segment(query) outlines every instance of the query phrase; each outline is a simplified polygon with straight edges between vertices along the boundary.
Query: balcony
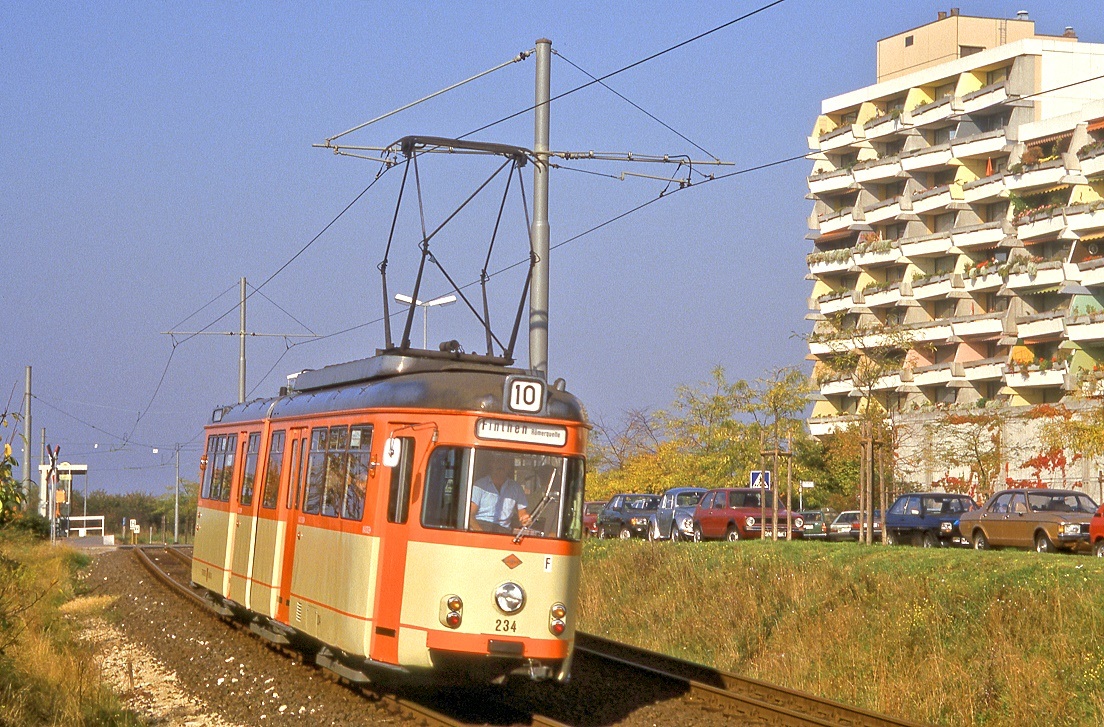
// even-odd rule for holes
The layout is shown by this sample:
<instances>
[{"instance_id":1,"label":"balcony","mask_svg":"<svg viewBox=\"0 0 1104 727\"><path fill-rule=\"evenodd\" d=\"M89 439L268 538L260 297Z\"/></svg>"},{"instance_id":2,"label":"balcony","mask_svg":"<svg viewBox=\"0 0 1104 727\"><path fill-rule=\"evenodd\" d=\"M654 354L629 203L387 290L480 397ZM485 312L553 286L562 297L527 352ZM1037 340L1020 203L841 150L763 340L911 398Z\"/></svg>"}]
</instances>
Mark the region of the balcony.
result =
<instances>
[{"instance_id":1,"label":"balcony","mask_svg":"<svg viewBox=\"0 0 1104 727\"><path fill-rule=\"evenodd\" d=\"M998 245L1005 235L1002 220L957 228L951 232L951 244L961 250L981 250L990 249Z\"/></svg>"},{"instance_id":2,"label":"balcony","mask_svg":"<svg viewBox=\"0 0 1104 727\"><path fill-rule=\"evenodd\" d=\"M840 169L812 176L808 178L809 191L816 195L820 195L847 190L854 185L855 180L850 169Z\"/></svg>"},{"instance_id":3,"label":"balcony","mask_svg":"<svg viewBox=\"0 0 1104 727\"><path fill-rule=\"evenodd\" d=\"M1006 284L1009 289L1021 291L1060 286L1065 280L1062 261L1034 262L1024 262L1022 258L1012 265Z\"/></svg>"},{"instance_id":4,"label":"balcony","mask_svg":"<svg viewBox=\"0 0 1104 727\"><path fill-rule=\"evenodd\" d=\"M1004 364L1006 357L1002 356L966 362L963 362L964 374L967 381L976 381L995 380L1000 379L1004 376L1005 370Z\"/></svg>"},{"instance_id":5,"label":"balcony","mask_svg":"<svg viewBox=\"0 0 1104 727\"><path fill-rule=\"evenodd\" d=\"M1006 367L1006 382L1008 386L1015 388L1058 387L1064 386L1066 373L1064 365L1058 368L1043 369L1034 365L1024 372L1010 366Z\"/></svg>"},{"instance_id":6,"label":"balcony","mask_svg":"<svg viewBox=\"0 0 1104 727\"><path fill-rule=\"evenodd\" d=\"M1080 162L1081 172L1087 177L1094 178L1104 173L1104 148L1100 148L1088 153L1080 158Z\"/></svg>"},{"instance_id":7,"label":"balcony","mask_svg":"<svg viewBox=\"0 0 1104 727\"><path fill-rule=\"evenodd\" d=\"M912 339L913 343L935 343L944 342L953 334L951 319L939 319L916 324L908 324L905 328Z\"/></svg>"},{"instance_id":8,"label":"balcony","mask_svg":"<svg viewBox=\"0 0 1104 727\"><path fill-rule=\"evenodd\" d=\"M1064 319L1066 314L1066 307L1059 309L1016 318L1017 330L1017 336L1027 343L1032 343L1061 336L1065 333Z\"/></svg>"},{"instance_id":9,"label":"balcony","mask_svg":"<svg viewBox=\"0 0 1104 727\"><path fill-rule=\"evenodd\" d=\"M847 124L819 137L820 151L828 151L845 147L853 144L860 139L865 139L865 131L861 125L855 124Z\"/></svg>"},{"instance_id":10,"label":"balcony","mask_svg":"<svg viewBox=\"0 0 1104 727\"><path fill-rule=\"evenodd\" d=\"M1006 173L1005 180L1007 188L1019 192L1028 192L1048 187L1060 186L1062 178L1068 173L1060 157L1024 169L1017 174Z\"/></svg>"},{"instance_id":11,"label":"balcony","mask_svg":"<svg viewBox=\"0 0 1104 727\"><path fill-rule=\"evenodd\" d=\"M817 251L809 254L806 259L812 274L817 275L822 275L845 272L849 269L852 263L850 248L827 251Z\"/></svg>"},{"instance_id":12,"label":"balcony","mask_svg":"<svg viewBox=\"0 0 1104 727\"><path fill-rule=\"evenodd\" d=\"M979 90L963 95L959 102L964 113L972 113L1008 101L1010 97L1007 88L1007 80L983 87Z\"/></svg>"},{"instance_id":13,"label":"balcony","mask_svg":"<svg viewBox=\"0 0 1104 727\"><path fill-rule=\"evenodd\" d=\"M854 384L849 376L838 380L825 382L821 385L820 392L823 396L840 395L848 395L854 387Z\"/></svg>"},{"instance_id":14,"label":"balcony","mask_svg":"<svg viewBox=\"0 0 1104 727\"><path fill-rule=\"evenodd\" d=\"M880 290L868 288L863 291L865 304L868 308L874 308L891 306L899 304L901 300L900 282L896 282Z\"/></svg>"},{"instance_id":15,"label":"balcony","mask_svg":"<svg viewBox=\"0 0 1104 727\"><path fill-rule=\"evenodd\" d=\"M957 317L951 320L953 334L961 338L981 337L982 336L991 337L1003 334L1005 312L998 311L991 313L966 317Z\"/></svg>"},{"instance_id":16,"label":"balcony","mask_svg":"<svg viewBox=\"0 0 1104 727\"><path fill-rule=\"evenodd\" d=\"M1096 259L1098 260L1085 261L1077 264L1081 279L1081 284L1088 287L1104 285L1104 259Z\"/></svg>"},{"instance_id":17,"label":"balcony","mask_svg":"<svg viewBox=\"0 0 1104 727\"><path fill-rule=\"evenodd\" d=\"M913 385L920 387L939 386L944 385L952 379L951 362L947 362L913 369Z\"/></svg>"},{"instance_id":18,"label":"balcony","mask_svg":"<svg viewBox=\"0 0 1104 727\"><path fill-rule=\"evenodd\" d=\"M976 157L990 157L1003 151L1008 142L1003 129L998 129L993 131L976 134L952 140L952 151L955 158L962 159Z\"/></svg>"},{"instance_id":19,"label":"balcony","mask_svg":"<svg viewBox=\"0 0 1104 727\"><path fill-rule=\"evenodd\" d=\"M1016 235L1026 244L1055 238L1064 230L1066 226L1061 207L1046 207L1024 213L1016 218Z\"/></svg>"},{"instance_id":20,"label":"balcony","mask_svg":"<svg viewBox=\"0 0 1104 727\"><path fill-rule=\"evenodd\" d=\"M1081 236L1093 236L1104 233L1104 202L1094 202L1096 203L1070 206L1064 209L1064 216L1066 224L1071 230Z\"/></svg>"},{"instance_id":21,"label":"balcony","mask_svg":"<svg viewBox=\"0 0 1104 727\"><path fill-rule=\"evenodd\" d=\"M819 232L823 235L849 228L854 222L851 209L848 209L826 215L820 218L819 223L820 227Z\"/></svg>"},{"instance_id":22,"label":"balcony","mask_svg":"<svg viewBox=\"0 0 1104 727\"><path fill-rule=\"evenodd\" d=\"M964 195L964 201L970 204L981 203L990 203L999 199L1002 193L1006 188L1005 173L1001 172L996 174L968 182L963 185Z\"/></svg>"},{"instance_id":23,"label":"balcony","mask_svg":"<svg viewBox=\"0 0 1104 727\"><path fill-rule=\"evenodd\" d=\"M861 183L880 182L884 183L899 176L903 172L899 156L890 156L857 164L853 169L854 178L856 182Z\"/></svg>"},{"instance_id":24,"label":"balcony","mask_svg":"<svg viewBox=\"0 0 1104 727\"><path fill-rule=\"evenodd\" d=\"M955 111L953 101L953 97L948 96L941 99L912 109L910 115L912 123L916 126L924 126L949 118Z\"/></svg>"},{"instance_id":25,"label":"balcony","mask_svg":"<svg viewBox=\"0 0 1104 727\"><path fill-rule=\"evenodd\" d=\"M911 238L907 238L901 241L901 252L906 257L911 258L930 256L942 256L947 254L952 244L951 234L947 232L939 232L934 234Z\"/></svg>"},{"instance_id":26,"label":"balcony","mask_svg":"<svg viewBox=\"0 0 1104 727\"><path fill-rule=\"evenodd\" d=\"M912 289L913 297L918 300L946 297L951 291L953 287L951 272L926 278L912 279Z\"/></svg>"},{"instance_id":27,"label":"balcony","mask_svg":"<svg viewBox=\"0 0 1104 727\"><path fill-rule=\"evenodd\" d=\"M879 202L864 209L864 216L868 224L874 224L890 220L896 220L902 213L900 207L900 197L894 197Z\"/></svg>"},{"instance_id":28,"label":"balcony","mask_svg":"<svg viewBox=\"0 0 1104 727\"><path fill-rule=\"evenodd\" d=\"M996 263L980 269L974 277L964 276L964 286L967 292L971 293L980 292L985 292L998 289L1004 285L1004 280L997 270Z\"/></svg>"},{"instance_id":29,"label":"balcony","mask_svg":"<svg viewBox=\"0 0 1104 727\"><path fill-rule=\"evenodd\" d=\"M826 315L847 311L855 304L853 298L853 293L849 291L830 294L821 297L817 300L820 313Z\"/></svg>"},{"instance_id":30,"label":"balcony","mask_svg":"<svg viewBox=\"0 0 1104 727\"><path fill-rule=\"evenodd\" d=\"M880 377L873 385L873 389L877 391L895 390L897 388L902 385L901 375L898 373Z\"/></svg>"},{"instance_id":31,"label":"balcony","mask_svg":"<svg viewBox=\"0 0 1104 727\"><path fill-rule=\"evenodd\" d=\"M930 213L944 208L951 203L952 199L949 185L942 185L925 191L913 197L913 201L914 213L919 214Z\"/></svg>"},{"instance_id":32,"label":"balcony","mask_svg":"<svg viewBox=\"0 0 1104 727\"><path fill-rule=\"evenodd\" d=\"M864 125L865 139L871 140L892 135L912 125L907 115L899 110L897 113L889 113L867 121Z\"/></svg>"},{"instance_id":33,"label":"balcony","mask_svg":"<svg viewBox=\"0 0 1104 727\"><path fill-rule=\"evenodd\" d=\"M877 240L871 243L860 243L854 249L853 262L861 267L876 267L891 264L897 261L902 255L898 241L889 241Z\"/></svg>"},{"instance_id":34,"label":"balcony","mask_svg":"<svg viewBox=\"0 0 1104 727\"><path fill-rule=\"evenodd\" d=\"M809 431L811 436L818 437L829 435L846 429L857 419L853 416L839 416L812 418L808 420Z\"/></svg>"},{"instance_id":35,"label":"balcony","mask_svg":"<svg viewBox=\"0 0 1104 727\"><path fill-rule=\"evenodd\" d=\"M953 157L950 142L945 142L940 144L921 149L917 149L900 155L902 167L905 171L910 172L947 166Z\"/></svg>"},{"instance_id":36,"label":"balcony","mask_svg":"<svg viewBox=\"0 0 1104 727\"><path fill-rule=\"evenodd\" d=\"M1067 319L1066 330L1069 340L1079 343L1095 343L1104 342L1104 313L1081 315Z\"/></svg>"}]
</instances>

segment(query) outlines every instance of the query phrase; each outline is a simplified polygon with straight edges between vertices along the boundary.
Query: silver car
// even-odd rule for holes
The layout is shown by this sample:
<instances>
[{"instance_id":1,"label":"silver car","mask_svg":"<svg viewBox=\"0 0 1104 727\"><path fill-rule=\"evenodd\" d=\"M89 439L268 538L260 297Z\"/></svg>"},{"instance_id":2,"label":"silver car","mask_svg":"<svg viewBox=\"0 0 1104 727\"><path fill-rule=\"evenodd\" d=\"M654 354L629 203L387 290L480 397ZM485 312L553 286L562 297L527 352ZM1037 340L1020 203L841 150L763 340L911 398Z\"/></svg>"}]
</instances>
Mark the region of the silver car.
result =
<instances>
[{"instance_id":1,"label":"silver car","mask_svg":"<svg viewBox=\"0 0 1104 727\"><path fill-rule=\"evenodd\" d=\"M668 539L674 542L693 539L693 514L697 504L708 490L704 488L690 487L678 487L665 490L656 511L653 529L649 533L649 539Z\"/></svg>"}]
</instances>

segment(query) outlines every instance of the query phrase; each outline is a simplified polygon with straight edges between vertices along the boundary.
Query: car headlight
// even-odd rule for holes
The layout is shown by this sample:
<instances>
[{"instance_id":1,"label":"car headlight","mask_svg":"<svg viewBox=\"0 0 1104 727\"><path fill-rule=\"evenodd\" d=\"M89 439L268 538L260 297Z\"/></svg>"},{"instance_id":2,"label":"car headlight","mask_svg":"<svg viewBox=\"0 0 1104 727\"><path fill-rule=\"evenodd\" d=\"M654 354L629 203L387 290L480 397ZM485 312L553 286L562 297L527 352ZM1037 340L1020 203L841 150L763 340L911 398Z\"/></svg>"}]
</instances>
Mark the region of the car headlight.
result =
<instances>
[{"instance_id":1,"label":"car headlight","mask_svg":"<svg viewBox=\"0 0 1104 727\"><path fill-rule=\"evenodd\" d=\"M755 517L749 516L745 519L745 523L748 528L755 526L756 521Z\"/></svg>"},{"instance_id":2,"label":"car headlight","mask_svg":"<svg viewBox=\"0 0 1104 727\"><path fill-rule=\"evenodd\" d=\"M941 523L940 529L942 533L943 532L948 533L952 531L953 527L953 523L949 521L946 521Z\"/></svg>"},{"instance_id":3,"label":"car headlight","mask_svg":"<svg viewBox=\"0 0 1104 727\"><path fill-rule=\"evenodd\" d=\"M1064 523L1060 525L1060 532L1065 535L1080 535L1081 527L1079 523Z\"/></svg>"},{"instance_id":4,"label":"car headlight","mask_svg":"<svg viewBox=\"0 0 1104 727\"><path fill-rule=\"evenodd\" d=\"M518 612L524 607L525 601L525 594L522 588L518 584L511 582L507 582L500 585L496 588L494 596L497 607L505 614L513 614Z\"/></svg>"},{"instance_id":5,"label":"car headlight","mask_svg":"<svg viewBox=\"0 0 1104 727\"><path fill-rule=\"evenodd\" d=\"M634 517L630 519L630 524L634 526L642 526L647 524L647 518L641 517Z\"/></svg>"},{"instance_id":6,"label":"car headlight","mask_svg":"<svg viewBox=\"0 0 1104 727\"><path fill-rule=\"evenodd\" d=\"M793 526L798 529L803 529L804 525L804 521L802 517L798 517L793 520Z\"/></svg>"}]
</instances>

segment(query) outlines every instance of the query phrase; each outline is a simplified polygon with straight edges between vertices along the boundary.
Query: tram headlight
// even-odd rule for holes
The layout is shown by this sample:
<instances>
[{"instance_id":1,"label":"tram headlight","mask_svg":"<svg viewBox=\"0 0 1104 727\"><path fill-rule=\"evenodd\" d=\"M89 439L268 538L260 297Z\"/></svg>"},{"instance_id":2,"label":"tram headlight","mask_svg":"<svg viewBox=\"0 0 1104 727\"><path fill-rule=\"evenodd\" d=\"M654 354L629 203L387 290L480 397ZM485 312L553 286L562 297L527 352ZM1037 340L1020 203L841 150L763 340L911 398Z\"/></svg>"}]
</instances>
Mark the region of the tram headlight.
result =
<instances>
[{"instance_id":1,"label":"tram headlight","mask_svg":"<svg viewBox=\"0 0 1104 727\"><path fill-rule=\"evenodd\" d=\"M497 587L494 594L495 603L501 612L508 615L519 612L525 606L525 594L522 588L518 584L511 582L505 582Z\"/></svg>"},{"instance_id":2,"label":"tram headlight","mask_svg":"<svg viewBox=\"0 0 1104 727\"><path fill-rule=\"evenodd\" d=\"M565 622L561 620L554 620L551 624L550 629L553 634L557 636L561 636L564 632L566 628Z\"/></svg>"},{"instance_id":3,"label":"tram headlight","mask_svg":"<svg viewBox=\"0 0 1104 727\"><path fill-rule=\"evenodd\" d=\"M557 603L552 607L551 612L553 619L558 619L562 620L566 615L566 610L565 606L561 603Z\"/></svg>"},{"instance_id":4,"label":"tram headlight","mask_svg":"<svg viewBox=\"0 0 1104 727\"><path fill-rule=\"evenodd\" d=\"M566 630L566 625L565 621L566 613L566 607L561 603L555 603L550 610L550 617L549 628L551 633L556 636L561 636Z\"/></svg>"}]
</instances>

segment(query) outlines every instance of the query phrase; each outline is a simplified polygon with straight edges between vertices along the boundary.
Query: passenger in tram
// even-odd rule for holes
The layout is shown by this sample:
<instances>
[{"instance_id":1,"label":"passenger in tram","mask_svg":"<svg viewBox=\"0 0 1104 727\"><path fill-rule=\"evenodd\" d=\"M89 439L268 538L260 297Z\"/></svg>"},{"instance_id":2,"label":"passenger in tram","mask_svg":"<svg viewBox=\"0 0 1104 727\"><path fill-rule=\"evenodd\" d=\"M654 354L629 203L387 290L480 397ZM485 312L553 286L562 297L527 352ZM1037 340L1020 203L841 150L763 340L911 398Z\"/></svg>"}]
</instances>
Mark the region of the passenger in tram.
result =
<instances>
[{"instance_id":1,"label":"passenger in tram","mask_svg":"<svg viewBox=\"0 0 1104 727\"><path fill-rule=\"evenodd\" d=\"M489 474L477 480L473 485L471 503L472 529L490 532L510 532L514 524L515 513L522 526L529 525L528 502L524 489L512 478L512 467L506 456L496 455L492 460Z\"/></svg>"}]
</instances>

